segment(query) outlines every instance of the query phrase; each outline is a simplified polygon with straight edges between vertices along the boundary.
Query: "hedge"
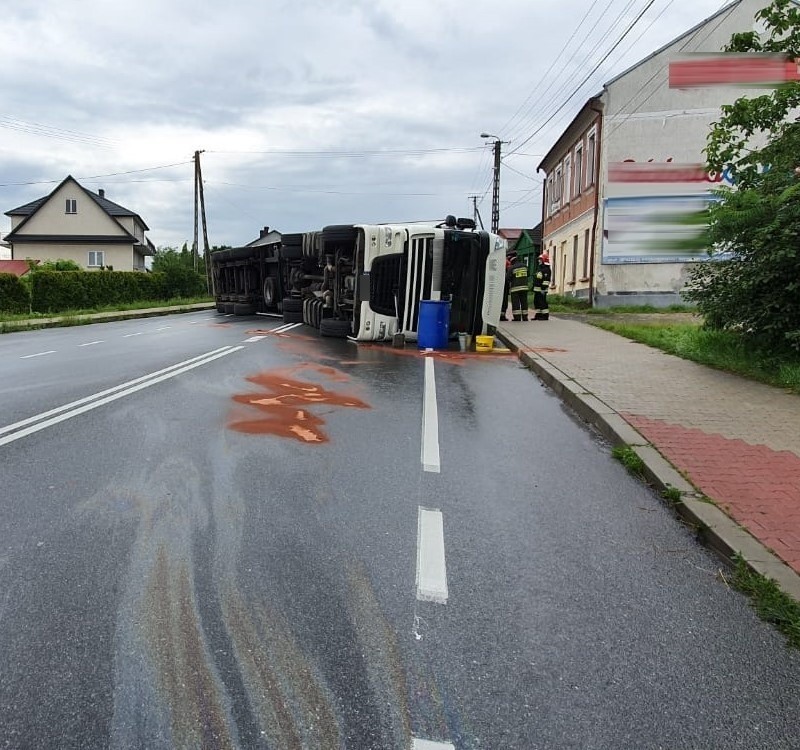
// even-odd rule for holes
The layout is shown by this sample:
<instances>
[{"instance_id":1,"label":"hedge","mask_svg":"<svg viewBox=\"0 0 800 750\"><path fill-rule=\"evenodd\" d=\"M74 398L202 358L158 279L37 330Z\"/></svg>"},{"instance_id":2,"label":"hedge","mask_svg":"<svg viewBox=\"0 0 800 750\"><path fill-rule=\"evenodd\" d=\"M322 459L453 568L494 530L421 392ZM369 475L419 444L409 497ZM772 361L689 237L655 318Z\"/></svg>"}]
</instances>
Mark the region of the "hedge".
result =
<instances>
[{"instance_id":1,"label":"hedge","mask_svg":"<svg viewBox=\"0 0 800 750\"><path fill-rule=\"evenodd\" d=\"M14 274L0 273L0 312L15 314L30 312L30 295L27 288L22 280Z\"/></svg>"},{"instance_id":2,"label":"hedge","mask_svg":"<svg viewBox=\"0 0 800 750\"><path fill-rule=\"evenodd\" d=\"M34 312L53 313L77 309L91 309L106 306L152 300L165 300L175 295L167 286L163 273L154 273L99 271L36 271L31 273L31 307Z\"/></svg>"}]
</instances>

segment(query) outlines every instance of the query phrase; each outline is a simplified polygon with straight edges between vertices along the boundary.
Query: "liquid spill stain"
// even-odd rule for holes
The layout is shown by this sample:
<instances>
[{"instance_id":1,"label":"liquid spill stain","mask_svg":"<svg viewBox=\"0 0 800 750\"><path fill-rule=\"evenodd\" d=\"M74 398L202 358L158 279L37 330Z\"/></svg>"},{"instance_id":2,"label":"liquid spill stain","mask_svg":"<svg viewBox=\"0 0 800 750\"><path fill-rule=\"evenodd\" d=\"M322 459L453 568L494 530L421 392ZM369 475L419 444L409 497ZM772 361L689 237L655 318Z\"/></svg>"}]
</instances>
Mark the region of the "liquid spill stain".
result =
<instances>
[{"instance_id":1,"label":"liquid spill stain","mask_svg":"<svg viewBox=\"0 0 800 750\"><path fill-rule=\"evenodd\" d=\"M325 422L324 418L312 412L309 408L316 405L365 409L371 408L367 403L353 395L336 392L318 383L297 379L298 371L310 370L336 383L341 383L350 380L347 375L331 367L306 363L295 368L269 371L252 376L246 379L259 388L258 392L233 395L234 402L258 410L263 415L257 418L236 418L228 424L229 428L242 433L268 435L292 439L308 444L319 444L329 442L329 437L324 430Z\"/></svg>"},{"instance_id":2,"label":"liquid spill stain","mask_svg":"<svg viewBox=\"0 0 800 750\"><path fill-rule=\"evenodd\" d=\"M426 351L413 348L398 348L377 344L361 344L358 351L382 352L393 355L417 358L426 357L454 365L462 365L468 361L490 361L505 357L516 356L510 351L495 351L489 354L456 350L442 350ZM356 360L347 360L339 363L343 365L362 364Z\"/></svg>"}]
</instances>

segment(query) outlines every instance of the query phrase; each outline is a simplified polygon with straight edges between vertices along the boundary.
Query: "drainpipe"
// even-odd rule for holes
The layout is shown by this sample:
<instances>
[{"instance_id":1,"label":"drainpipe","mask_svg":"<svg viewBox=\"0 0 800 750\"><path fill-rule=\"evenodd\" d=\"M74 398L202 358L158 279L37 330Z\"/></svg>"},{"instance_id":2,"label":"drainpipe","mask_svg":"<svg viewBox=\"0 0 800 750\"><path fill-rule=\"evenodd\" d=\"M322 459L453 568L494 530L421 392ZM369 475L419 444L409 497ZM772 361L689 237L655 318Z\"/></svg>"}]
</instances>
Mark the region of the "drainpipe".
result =
<instances>
[{"instance_id":1,"label":"drainpipe","mask_svg":"<svg viewBox=\"0 0 800 750\"><path fill-rule=\"evenodd\" d=\"M594 289L596 242L596 235L599 213L600 180L600 176L602 161L601 156L603 121L603 108L601 103L599 108L590 105L591 110L597 112L599 116L598 120L596 146L596 156L597 164L595 184L595 195L594 216L592 230L589 271L589 299L590 307L594 307Z\"/></svg>"}]
</instances>

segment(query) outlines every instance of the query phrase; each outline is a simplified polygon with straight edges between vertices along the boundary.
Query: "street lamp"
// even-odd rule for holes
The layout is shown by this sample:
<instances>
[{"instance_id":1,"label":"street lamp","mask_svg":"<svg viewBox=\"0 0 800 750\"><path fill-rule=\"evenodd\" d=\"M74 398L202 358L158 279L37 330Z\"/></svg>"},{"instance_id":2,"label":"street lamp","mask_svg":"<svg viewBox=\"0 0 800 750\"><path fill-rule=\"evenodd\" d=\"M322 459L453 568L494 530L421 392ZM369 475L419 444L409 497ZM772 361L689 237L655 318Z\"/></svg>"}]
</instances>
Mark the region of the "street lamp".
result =
<instances>
[{"instance_id":1,"label":"street lamp","mask_svg":"<svg viewBox=\"0 0 800 750\"><path fill-rule=\"evenodd\" d=\"M493 134L482 132L480 137L486 139L494 139L494 161L493 184L492 215L492 220L491 227L493 233L497 234L499 229L499 187L500 175L501 153L501 146L504 142L497 136Z\"/></svg>"}]
</instances>

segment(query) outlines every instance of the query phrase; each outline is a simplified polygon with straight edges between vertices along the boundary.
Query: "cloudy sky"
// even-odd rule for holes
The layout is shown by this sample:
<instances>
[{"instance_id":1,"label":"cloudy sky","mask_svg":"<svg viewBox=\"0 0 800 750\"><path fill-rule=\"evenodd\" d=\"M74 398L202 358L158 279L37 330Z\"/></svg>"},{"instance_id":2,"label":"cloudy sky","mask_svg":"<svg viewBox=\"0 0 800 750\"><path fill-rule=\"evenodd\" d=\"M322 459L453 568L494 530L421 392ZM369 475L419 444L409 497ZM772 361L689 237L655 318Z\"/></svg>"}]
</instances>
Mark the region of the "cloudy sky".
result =
<instances>
[{"instance_id":1,"label":"cloudy sky","mask_svg":"<svg viewBox=\"0 0 800 750\"><path fill-rule=\"evenodd\" d=\"M201 3L184 0L41 0L4 5L0 49L0 213L47 194L68 174L142 216L157 247L179 246L193 236L193 152L201 149L210 244L241 245L253 239L264 224L284 232L315 229L331 223L437 220L449 213L471 216L474 194L487 227L491 220L491 148L479 136L484 131L506 140L501 180L501 227L535 226L541 218L541 185L535 167L583 102L609 79L728 3L717 0L358 0L230 0L226 3ZM10 231L10 219L1 216L0 234Z\"/></svg>"}]
</instances>

